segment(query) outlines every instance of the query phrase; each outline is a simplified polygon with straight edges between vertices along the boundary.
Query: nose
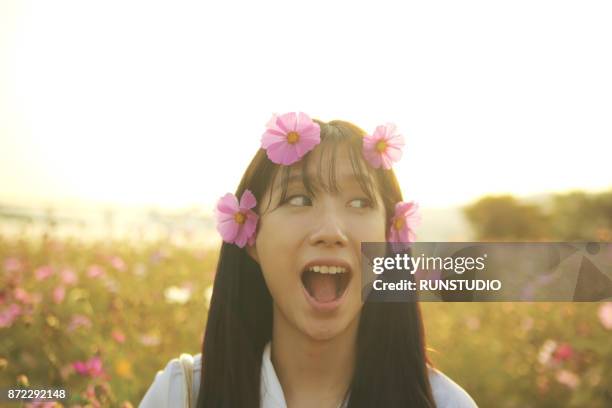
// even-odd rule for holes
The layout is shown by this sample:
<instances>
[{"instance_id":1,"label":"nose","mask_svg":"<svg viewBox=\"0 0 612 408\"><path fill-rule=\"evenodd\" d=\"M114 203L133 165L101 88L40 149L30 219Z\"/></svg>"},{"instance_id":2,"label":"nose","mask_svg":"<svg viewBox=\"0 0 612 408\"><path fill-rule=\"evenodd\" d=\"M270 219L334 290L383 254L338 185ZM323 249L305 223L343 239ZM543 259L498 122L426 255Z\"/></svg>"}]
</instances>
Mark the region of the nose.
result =
<instances>
[{"instance_id":1,"label":"nose","mask_svg":"<svg viewBox=\"0 0 612 408\"><path fill-rule=\"evenodd\" d=\"M310 244L315 246L332 247L336 246L343 247L348 244L348 239L344 227L344 222L337 212L329 206L317 214L317 220L311 233L309 238Z\"/></svg>"}]
</instances>

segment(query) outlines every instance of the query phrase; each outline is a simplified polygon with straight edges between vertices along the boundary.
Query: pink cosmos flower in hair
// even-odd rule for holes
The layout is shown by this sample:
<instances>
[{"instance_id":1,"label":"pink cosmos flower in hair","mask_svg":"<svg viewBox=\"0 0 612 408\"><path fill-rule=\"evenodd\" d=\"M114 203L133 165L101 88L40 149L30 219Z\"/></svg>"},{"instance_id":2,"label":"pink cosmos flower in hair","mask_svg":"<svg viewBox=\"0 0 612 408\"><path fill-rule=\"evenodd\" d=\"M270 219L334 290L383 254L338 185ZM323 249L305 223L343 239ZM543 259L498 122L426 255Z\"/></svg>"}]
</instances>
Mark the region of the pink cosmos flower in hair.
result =
<instances>
[{"instance_id":1,"label":"pink cosmos flower in hair","mask_svg":"<svg viewBox=\"0 0 612 408\"><path fill-rule=\"evenodd\" d=\"M218 201L215 213L217 224L217 229L225 242L236 244L238 247L243 248L246 244L253 245L255 241L255 234L258 217L252 209L257 205L256 200L251 191L247 189L243 193L239 202L235 195L229 193L225 195Z\"/></svg>"},{"instance_id":2,"label":"pink cosmos flower in hair","mask_svg":"<svg viewBox=\"0 0 612 408\"><path fill-rule=\"evenodd\" d=\"M416 234L414 232L414 228L420 223L421 219L420 215L418 214L419 206L417 202L411 201L409 202L398 202L395 207L395 213L391 221L390 231L387 240L390 242L414 242L416 238Z\"/></svg>"},{"instance_id":3,"label":"pink cosmos flower in hair","mask_svg":"<svg viewBox=\"0 0 612 408\"><path fill-rule=\"evenodd\" d=\"M320 126L315 122L306 114L302 112L290 112L280 115L273 115L272 119L267 123L267 129L261 139L261 147L265 149L268 157L274 163L285 165L290 165L298 161L308 152L320 143Z\"/></svg>"},{"instance_id":4,"label":"pink cosmos flower in hair","mask_svg":"<svg viewBox=\"0 0 612 408\"><path fill-rule=\"evenodd\" d=\"M384 125L377 126L373 134L364 136L363 141L363 153L365 158L373 168L378 168L382 166L385 169L391 169L393 162L399 161L402 156L402 149L405 144L403 136L397 133L395 124L388 123Z\"/></svg>"}]
</instances>

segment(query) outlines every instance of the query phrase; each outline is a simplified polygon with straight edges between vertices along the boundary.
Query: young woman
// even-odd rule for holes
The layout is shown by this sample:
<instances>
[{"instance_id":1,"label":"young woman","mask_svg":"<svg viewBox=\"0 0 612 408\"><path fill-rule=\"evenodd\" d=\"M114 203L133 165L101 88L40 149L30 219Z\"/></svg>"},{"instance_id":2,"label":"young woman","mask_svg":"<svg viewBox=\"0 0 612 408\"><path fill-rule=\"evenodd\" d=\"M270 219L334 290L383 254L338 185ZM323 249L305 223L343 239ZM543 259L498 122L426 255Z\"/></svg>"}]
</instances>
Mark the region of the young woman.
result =
<instances>
[{"instance_id":1,"label":"young woman","mask_svg":"<svg viewBox=\"0 0 612 408\"><path fill-rule=\"evenodd\" d=\"M404 201L391 165L401 157L403 140L392 125L379 126L372 135L345 121L320 122L302 113L286 113L272 118L262 139L262 146L248 167L234 196L226 195L218 204L218 229L224 239L221 249L202 351L194 359L193 382L193 404L198 407L315 407L319 408L356 407L476 407L475 403L463 389L427 362L420 309L417 302L393 303L362 302L361 267L361 242L407 241L411 239L415 205ZM141 407L182 406L186 394L180 361L174 358L156 377L141 403Z\"/></svg>"}]
</instances>

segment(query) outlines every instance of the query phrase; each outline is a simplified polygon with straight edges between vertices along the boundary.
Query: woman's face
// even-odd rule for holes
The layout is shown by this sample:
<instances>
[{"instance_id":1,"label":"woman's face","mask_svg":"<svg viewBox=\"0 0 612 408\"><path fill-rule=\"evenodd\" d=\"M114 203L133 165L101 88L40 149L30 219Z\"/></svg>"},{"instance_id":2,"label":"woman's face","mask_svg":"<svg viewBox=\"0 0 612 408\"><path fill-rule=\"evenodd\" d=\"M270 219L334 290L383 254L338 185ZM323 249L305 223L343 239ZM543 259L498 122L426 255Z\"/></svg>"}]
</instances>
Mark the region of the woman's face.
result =
<instances>
[{"instance_id":1,"label":"woman's face","mask_svg":"<svg viewBox=\"0 0 612 408\"><path fill-rule=\"evenodd\" d=\"M313 339L320 340L330 339L341 333L352 323L356 323L362 306L361 293L361 242L384 242L386 229L385 211L380 194L376 192L376 202L371 202L361 188L352 168L347 149L339 148L336 163L336 179L339 192L331 192L317 187L314 196L309 195L301 180L301 170L298 165L292 169L285 202L277 206L281 197L280 172L276 176L273 192L269 188L260 202L260 223L255 245L246 249L260 264L267 285L273 299L275 312L291 326ZM311 152L310 171L317 168L320 158L319 148ZM328 174L323 171L323 180L329 180Z\"/></svg>"}]
</instances>

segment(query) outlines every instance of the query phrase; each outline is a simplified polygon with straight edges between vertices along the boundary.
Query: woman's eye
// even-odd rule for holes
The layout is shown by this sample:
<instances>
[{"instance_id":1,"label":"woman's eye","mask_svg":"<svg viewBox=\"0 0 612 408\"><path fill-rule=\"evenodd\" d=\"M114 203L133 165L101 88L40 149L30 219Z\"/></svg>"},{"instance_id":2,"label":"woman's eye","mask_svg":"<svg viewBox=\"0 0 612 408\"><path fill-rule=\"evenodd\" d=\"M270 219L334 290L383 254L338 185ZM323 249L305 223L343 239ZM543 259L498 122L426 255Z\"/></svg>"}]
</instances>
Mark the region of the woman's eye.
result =
<instances>
[{"instance_id":1,"label":"woman's eye","mask_svg":"<svg viewBox=\"0 0 612 408\"><path fill-rule=\"evenodd\" d=\"M370 200L365 198L360 198L358 199L354 199L349 202L349 206L353 207L354 208L365 208L372 207L372 204Z\"/></svg>"},{"instance_id":2,"label":"woman's eye","mask_svg":"<svg viewBox=\"0 0 612 408\"><path fill-rule=\"evenodd\" d=\"M311 200L308 196L304 195L296 195L287 199L286 202L294 206L307 206L312 205L312 201Z\"/></svg>"}]
</instances>

